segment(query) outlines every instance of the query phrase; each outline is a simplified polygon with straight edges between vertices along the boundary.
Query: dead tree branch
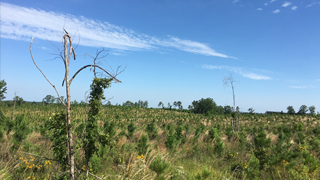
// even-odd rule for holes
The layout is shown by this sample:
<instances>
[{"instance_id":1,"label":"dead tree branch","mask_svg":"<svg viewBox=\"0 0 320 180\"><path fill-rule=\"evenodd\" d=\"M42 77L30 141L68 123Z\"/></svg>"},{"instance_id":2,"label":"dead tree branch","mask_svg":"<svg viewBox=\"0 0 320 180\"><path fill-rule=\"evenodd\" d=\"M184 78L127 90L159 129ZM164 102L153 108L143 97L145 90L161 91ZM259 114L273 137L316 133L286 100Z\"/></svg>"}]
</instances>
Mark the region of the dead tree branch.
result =
<instances>
[{"instance_id":1,"label":"dead tree branch","mask_svg":"<svg viewBox=\"0 0 320 180\"><path fill-rule=\"evenodd\" d=\"M97 65L87 65L83 67L78 70L73 76L70 80L70 84L71 84L73 80L79 72L80 72L84 69L88 67L96 67L100 69L106 73L113 79L117 82L121 83L123 83L114 76L109 73L109 72Z\"/></svg>"},{"instance_id":2,"label":"dead tree branch","mask_svg":"<svg viewBox=\"0 0 320 180\"><path fill-rule=\"evenodd\" d=\"M55 86L55 85L52 84L42 71L37 65L34 59L32 52L32 45L34 38L33 36L30 44L30 52L33 62L38 69L45 78L49 83L55 90L57 94L59 99L64 106L66 106L66 105L61 98L58 91Z\"/></svg>"}]
</instances>

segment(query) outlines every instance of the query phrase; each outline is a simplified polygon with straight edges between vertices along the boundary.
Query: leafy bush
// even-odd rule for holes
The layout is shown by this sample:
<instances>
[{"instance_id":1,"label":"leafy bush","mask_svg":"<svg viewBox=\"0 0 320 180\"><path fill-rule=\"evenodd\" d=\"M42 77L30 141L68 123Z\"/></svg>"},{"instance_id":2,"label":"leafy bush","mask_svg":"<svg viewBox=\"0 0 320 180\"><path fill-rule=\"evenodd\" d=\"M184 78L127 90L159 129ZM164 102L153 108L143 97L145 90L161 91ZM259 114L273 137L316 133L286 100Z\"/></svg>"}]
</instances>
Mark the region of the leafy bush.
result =
<instances>
[{"instance_id":1,"label":"leafy bush","mask_svg":"<svg viewBox=\"0 0 320 180\"><path fill-rule=\"evenodd\" d=\"M298 123L296 123L294 127L294 130L297 131L303 131L304 129L304 127L302 123L300 122Z\"/></svg>"},{"instance_id":2,"label":"leafy bush","mask_svg":"<svg viewBox=\"0 0 320 180\"><path fill-rule=\"evenodd\" d=\"M97 154L93 154L91 158L90 159L90 168L94 174L95 173L96 173L101 170L102 166L102 158L100 158Z\"/></svg>"},{"instance_id":3,"label":"leafy bush","mask_svg":"<svg viewBox=\"0 0 320 180\"><path fill-rule=\"evenodd\" d=\"M179 145L179 140L178 142L177 138L175 134L169 134L171 135L167 135L165 142L165 146L170 150L172 150L177 146Z\"/></svg>"},{"instance_id":4,"label":"leafy bush","mask_svg":"<svg viewBox=\"0 0 320 180\"><path fill-rule=\"evenodd\" d=\"M136 128L135 123L134 121L131 121L127 128L128 132L128 135L131 139L133 136L134 132Z\"/></svg>"},{"instance_id":5,"label":"leafy bush","mask_svg":"<svg viewBox=\"0 0 320 180\"><path fill-rule=\"evenodd\" d=\"M156 126L156 122L154 118L153 121L151 123L147 124L146 132L147 132L150 139L154 139L154 138L158 137L158 131Z\"/></svg>"},{"instance_id":6,"label":"leafy bush","mask_svg":"<svg viewBox=\"0 0 320 180\"><path fill-rule=\"evenodd\" d=\"M213 127L209 130L209 138L213 140L219 137L219 133L217 129Z\"/></svg>"},{"instance_id":7,"label":"leafy bush","mask_svg":"<svg viewBox=\"0 0 320 180\"><path fill-rule=\"evenodd\" d=\"M271 143L271 139L266 137L266 135L264 131L262 130L254 139L255 147L255 151L254 151L257 158L259 159L260 163L260 169L263 169L265 164L268 162L267 152L269 147L270 147Z\"/></svg>"},{"instance_id":8,"label":"leafy bush","mask_svg":"<svg viewBox=\"0 0 320 180\"><path fill-rule=\"evenodd\" d=\"M136 149L137 150L139 155L144 155L148 152L149 146L150 148L149 140L148 136L144 134L142 134Z\"/></svg>"},{"instance_id":9,"label":"leafy bush","mask_svg":"<svg viewBox=\"0 0 320 180\"><path fill-rule=\"evenodd\" d=\"M245 164L244 169L244 170L246 174L246 178L252 180L259 180L260 170L259 171L260 164L259 160L253 153L251 156L248 164Z\"/></svg>"},{"instance_id":10,"label":"leafy bush","mask_svg":"<svg viewBox=\"0 0 320 180\"><path fill-rule=\"evenodd\" d=\"M162 162L161 157L158 153L158 155L155 159L150 165L149 167L152 171L156 172L157 175L156 180L165 179L163 176L161 176L164 172L169 166L169 163L165 161L163 161Z\"/></svg>"},{"instance_id":11,"label":"leafy bush","mask_svg":"<svg viewBox=\"0 0 320 180\"><path fill-rule=\"evenodd\" d=\"M13 143L14 145L12 146L13 150L18 149L20 143L21 145L22 141L26 139L28 134L31 133L31 129L28 125L28 121L25 116L24 114L20 115L17 115L16 119L14 121L14 128L15 132L13 136Z\"/></svg>"},{"instance_id":12,"label":"leafy bush","mask_svg":"<svg viewBox=\"0 0 320 180\"><path fill-rule=\"evenodd\" d=\"M217 138L215 143L214 144L214 151L218 156L222 156L224 152L225 148L225 146L221 139L222 138Z\"/></svg>"},{"instance_id":13,"label":"leafy bush","mask_svg":"<svg viewBox=\"0 0 320 180\"><path fill-rule=\"evenodd\" d=\"M53 114L53 117L49 117L49 118L46 125L49 132L48 132L47 136L50 140L52 142L52 146L53 156L60 164L63 170L66 170L68 162L67 159L67 149L66 145L67 141L66 124L66 116L64 111L61 111L63 112Z\"/></svg>"}]
</instances>

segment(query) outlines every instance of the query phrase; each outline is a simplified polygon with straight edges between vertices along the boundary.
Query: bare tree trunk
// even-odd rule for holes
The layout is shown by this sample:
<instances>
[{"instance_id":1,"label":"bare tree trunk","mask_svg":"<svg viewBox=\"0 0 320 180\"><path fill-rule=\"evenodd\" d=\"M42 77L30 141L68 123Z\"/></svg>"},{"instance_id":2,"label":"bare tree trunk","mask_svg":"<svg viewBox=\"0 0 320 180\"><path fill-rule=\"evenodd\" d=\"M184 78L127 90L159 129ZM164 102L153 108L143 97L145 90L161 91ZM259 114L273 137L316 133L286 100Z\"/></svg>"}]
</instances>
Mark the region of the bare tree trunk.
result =
<instances>
[{"instance_id":1,"label":"bare tree trunk","mask_svg":"<svg viewBox=\"0 0 320 180\"><path fill-rule=\"evenodd\" d=\"M15 91L15 94L13 95L15 95L13 109L12 118L12 122L14 119L14 115L16 102L16 96L17 98L16 93Z\"/></svg>"},{"instance_id":2,"label":"bare tree trunk","mask_svg":"<svg viewBox=\"0 0 320 180\"><path fill-rule=\"evenodd\" d=\"M234 117L236 117L234 113L235 113L235 98L234 87L233 83L235 82L232 76L232 75L231 73L229 77L225 77L223 81L224 81L224 85L228 85L230 83L232 89L233 95L233 109L232 113L234 114L232 117L232 130L234 134L235 128L236 121L235 123L236 118ZM238 126L238 132L239 130L239 124Z\"/></svg>"},{"instance_id":3,"label":"bare tree trunk","mask_svg":"<svg viewBox=\"0 0 320 180\"><path fill-rule=\"evenodd\" d=\"M73 142L71 128L71 121L70 110L71 100L70 91L69 72L69 59L67 51L68 50L67 43L68 45L67 37L70 37L67 33L64 37L64 56L65 66L66 74L65 72L66 90L67 97L66 112L66 124L68 140L68 158L70 166L70 180L74 180L74 174L75 166L74 161ZM69 44L70 42L70 52L72 49L72 45L70 40ZM70 53L69 57L71 55Z\"/></svg>"},{"instance_id":4,"label":"bare tree trunk","mask_svg":"<svg viewBox=\"0 0 320 180\"><path fill-rule=\"evenodd\" d=\"M233 93L233 114L235 111L235 97L234 90L233 81L234 80L230 81ZM235 130L235 118L232 118L232 127L234 133Z\"/></svg>"},{"instance_id":5,"label":"bare tree trunk","mask_svg":"<svg viewBox=\"0 0 320 180\"><path fill-rule=\"evenodd\" d=\"M59 93L56 88L49 80L42 71L37 65L33 57L32 50L32 45L33 41L33 37L30 44L30 53L33 61L35 65L41 73L49 83L55 90L61 103L66 107L66 120L67 146L67 150L68 162L70 166L70 172L69 178L70 180L74 180L75 178L75 169L73 140L71 128L71 119L70 112L71 108L70 107L71 105L70 86L73 80L79 72L88 67L92 67L96 68L96 67L100 69L106 73L114 80L121 83L121 81L104 69L97 65L96 64L94 60L95 65L87 65L78 70L72 77L73 78L69 79L69 66L70 58L73 52L74 60L76 59L76 58L74 50L72 44L71 37L65 29L64 28L65 34L63 37L64 39L64 56L63 58L61 54L61 58L64 60L65 68L65 76L62 85L62 87L65 81L66 83L66 88L67 100L66 104L60 96ZM98 59L98 55L104 51L99 51L95 59L96 60ZM69 42L69 55L68 52L68 40ZM96 72L94 68L94 74L96 77ZM91 173L87 171L87 175L88 173L92 175ZM13 109L13 113L14 115L14 111Z\"/></svg>"}]
</instances>

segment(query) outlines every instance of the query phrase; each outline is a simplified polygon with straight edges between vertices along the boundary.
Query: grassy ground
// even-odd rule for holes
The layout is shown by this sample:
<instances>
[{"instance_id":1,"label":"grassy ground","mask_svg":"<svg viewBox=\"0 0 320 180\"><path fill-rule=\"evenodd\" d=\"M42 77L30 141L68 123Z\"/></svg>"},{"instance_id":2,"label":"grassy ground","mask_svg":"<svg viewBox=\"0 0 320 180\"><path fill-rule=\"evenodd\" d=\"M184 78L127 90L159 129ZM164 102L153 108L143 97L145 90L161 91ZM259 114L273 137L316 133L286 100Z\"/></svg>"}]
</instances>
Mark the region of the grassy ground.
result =
<instances>
[{"instance_id":1,"label":"grassy ground","mask_svg":"<svg viewBox=\"0 0 320 180\"><path fill-rule=\"evenodd\" d=\"M109 133L107 144L97 143L98 153L92 158L89 167L85 164L83 148L81 144L81 133L77 132L81 123L86 122L88 107L72 107L72 116L75 145L77 170L76 175L78 179L94 179L98 177L106 179L161 179L185 179L320 179L320 141L319 116L275 115L259 115L251 114L241 115L236 119L240 121L239 133L237 123L233 134L231 126L231 115L207 116L189 113L159 109L150 109L109 106L103 108L99 121L100 131ZM16 126L7 134L3 127L0 145L0 179L62 179L68 172L54 158L52 142L48 136L49 132L45 128L50 119L54 118L54 114L61 112L64 108L55 105L47 106L35 105L24 106L16 106L14 123L23 118L29 131L25 130L26 137L19 141L15 138L19 128L24 126ZM170 165L158 176L153 167L158 156L161 157L160 165L166 162ZM1 110L7 118L12 119L12 107L2 107ZM133 136L129 135L128 127L130 123L134 124ZM114 134L105 127L113 123ZM143 142L143 136L148 138ZM85 174L88 169L88 178ZM142 149L146 149L141 155Z\"/></svg>"}]
</instances>

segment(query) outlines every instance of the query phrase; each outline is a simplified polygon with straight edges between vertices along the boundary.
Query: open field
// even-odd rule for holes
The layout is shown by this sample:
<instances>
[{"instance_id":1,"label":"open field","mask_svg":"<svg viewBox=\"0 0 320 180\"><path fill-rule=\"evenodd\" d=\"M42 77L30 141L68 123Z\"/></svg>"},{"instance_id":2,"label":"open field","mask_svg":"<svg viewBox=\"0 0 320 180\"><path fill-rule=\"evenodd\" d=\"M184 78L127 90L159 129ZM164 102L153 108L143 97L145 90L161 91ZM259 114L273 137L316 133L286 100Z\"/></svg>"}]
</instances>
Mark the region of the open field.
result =
<instances>
[{"instance_id":1,"label":"open field","mask_svg":"<svg viewBox=\"0 0 320 180\"><path fill-rule=\"evenodd\" d=\"M320 179L320 115L307 115L303 116L282 114L275 115L255 114L241 114L236 117L235 133L233 133L230 123L232 118L230 115L203 115L173 110L137 108L116 106L103 106L98 123L98 132L100 139L93 145L98 149L91 159L91 163L87 165L84 160L85 154L82 140L88 115L89 107L71 106L71 112L75 146L76 178L85 180L88 169L88 179L94 179L98 177L106 179L221 179ZM59 118L65 109L61 106L55 105L24 105L15 107L15 120L11 121L12 113L12 107L1 106L1 110L5 116L0 116L0 179L64 179L68 170L56 161L57 154L53 146L56 133L50 126L55 122L61 122ZM159 162L157 167L163 167L163 172L156 172L155 161ZM240 126L238 132L238 120L240 120ZM7 122L12 122L11 127Z\"/></svg>"}]
</instances>

